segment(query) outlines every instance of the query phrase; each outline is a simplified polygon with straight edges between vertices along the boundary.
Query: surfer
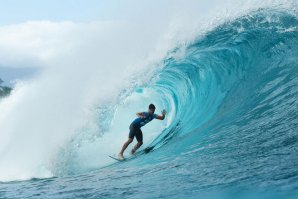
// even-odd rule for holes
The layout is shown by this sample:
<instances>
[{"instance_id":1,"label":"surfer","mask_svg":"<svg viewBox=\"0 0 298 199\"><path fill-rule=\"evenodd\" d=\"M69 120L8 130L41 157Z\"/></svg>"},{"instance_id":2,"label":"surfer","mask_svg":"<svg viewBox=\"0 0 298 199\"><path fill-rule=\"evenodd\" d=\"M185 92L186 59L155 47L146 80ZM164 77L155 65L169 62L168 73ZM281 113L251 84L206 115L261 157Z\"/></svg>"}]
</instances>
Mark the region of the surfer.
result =
<instances>
[{"instance_id":1,"label":"surfer","mask_svg":"<svg viewBox=\"0 0 298 199\"><path fill-rule=\"evenodd\" d=\"M123 154L129 144L133 142L135 136L138 142L131 151L131 154L134 154L139 147L143 144L143 137L141 129L142 126L146 125L146 124L154 119L164 120L166 114L166 110L165 109L162 111L162 115L160 115L154 114L155 110L155 106L152 104L150 104L149 107L148 112L139 112L135 114L138 116L132 123L131 123L129 128L130 130L129 134L128 139L123 145L122 149L118 155L119 160L123 160L124 159Z\"/></svg>"}]
</instances>

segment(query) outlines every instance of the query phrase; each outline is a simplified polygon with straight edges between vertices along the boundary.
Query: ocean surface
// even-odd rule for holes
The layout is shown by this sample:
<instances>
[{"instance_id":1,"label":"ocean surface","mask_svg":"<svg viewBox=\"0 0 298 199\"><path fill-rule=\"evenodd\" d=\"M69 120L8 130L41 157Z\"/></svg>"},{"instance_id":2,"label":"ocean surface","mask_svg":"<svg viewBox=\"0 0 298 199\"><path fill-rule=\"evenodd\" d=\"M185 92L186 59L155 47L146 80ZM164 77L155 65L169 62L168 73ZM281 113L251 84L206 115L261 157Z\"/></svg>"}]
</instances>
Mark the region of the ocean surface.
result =
<instances>
[{"instance_id":1,"label":"ocean surface","mask_svg":"<svg viewBox=\"0 0 298 199\"><path fill-rule=\"evenodd\" d=\"M48 177L32 176L27 179L5 177L0 184L0 198L137 198L298 198L298 17L297 12L274 8L267 8L252 11L236 18L222 23L200 35L186 46L173 49L161 62L146 84L135 86L120 95L120 102L116 107L102 106L95 110L98 124L106 132L99 136L86 138L84 142L77 142L83 137L80 133L72 139L71 143L61 149ZM96 143L105 143L104 139L114 141L109 136L109 128L116 128L117 116L125 114L134 103L125 103L132 98L142 98L142 96L159 99L156 103L159 113L162 108L168 109L167 123L154 122L147 124L155 126L154 136L144 140L144 146L136 156L123 162L117 162L107 157L116 153L125 140L129 124L134 117L128 118L124 125L127 129L121 138L115 134L119 143L113 153L100 148ZM93 157L88 156L88 151L95 149L103 151L98 161L106 162L103 164L91 164ZM150 99L138 106L145 112ZM144 134L150 134L149 130L144 127ZM85 131L87 127L80 130Z\"/></svg>"}]
</instances>

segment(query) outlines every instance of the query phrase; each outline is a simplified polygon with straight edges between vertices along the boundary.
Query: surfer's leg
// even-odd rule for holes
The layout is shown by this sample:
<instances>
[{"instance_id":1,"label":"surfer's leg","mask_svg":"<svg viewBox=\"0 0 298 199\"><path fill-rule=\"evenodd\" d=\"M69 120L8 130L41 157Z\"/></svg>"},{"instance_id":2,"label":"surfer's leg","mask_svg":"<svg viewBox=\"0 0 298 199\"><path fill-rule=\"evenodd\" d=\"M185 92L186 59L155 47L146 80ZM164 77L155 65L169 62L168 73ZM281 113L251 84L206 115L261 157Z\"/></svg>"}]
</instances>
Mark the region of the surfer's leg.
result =
<instances>
[{"instance_id":1,"label":"surfer's leg","mask_svg":"<svg viewBox=\"0 0 298 199\"><path fill-rule=\"evenodd\" d=\"M133 140L134 139L129 138L128 139L123 145L122 149L119 154L119 155L123 156L124 151L125 151L128 146Z\"/></svg>"},{"instance_id":2,"label":"surfer's leg","mask_svg":"<svg viewBox=\"0 0 298 199\"><path fill-rule=\"evenodd\" d=\"M123 154L126 149L128 146L133 140L136 132L135 133L136 129L132 126L134 125L130 125L130 130L128 140L124 143L122 148L118 156L122 157L123 159Z\"/></svg>"},{"instance_id":3,"label":"surfer's leg","mask_svg":"<svg viewBox=\"0 0 298 199\"><path fill-rule=\"evenodd\" d=\"M136 134L136 138L138 142L134 147L131 152L133 155L139 147L143 144L143 135L141 129L139 129Z\"/></svg>"}]
</instances>

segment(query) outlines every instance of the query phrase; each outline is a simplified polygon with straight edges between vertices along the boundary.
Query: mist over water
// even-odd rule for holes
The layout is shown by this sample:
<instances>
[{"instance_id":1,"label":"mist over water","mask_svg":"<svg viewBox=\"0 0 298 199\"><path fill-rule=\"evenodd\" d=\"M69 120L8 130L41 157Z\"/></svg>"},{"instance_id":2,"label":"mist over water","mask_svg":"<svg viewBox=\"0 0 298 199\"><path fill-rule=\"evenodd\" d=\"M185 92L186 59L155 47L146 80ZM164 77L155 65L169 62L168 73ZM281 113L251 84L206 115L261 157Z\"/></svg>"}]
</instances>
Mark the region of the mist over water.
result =
<instances>
[{"instance_id":1,"label":"mist over water","mask_svg":"<svg viewBox=\"0 0 298 199\"><path fill-rule=\"evenodd\" d=\"M18 82L10 96L0 100L0 181L22 181L10 184L4 184L6 197L12 197L12 189L24 189L18 183L26 183L30 188L23 197L32 197L43 190L35 185L51 187L47 196L56 198L83 197L191 197L200 193L243 190L250 192L251 188L266 192L285 191L293 194L297 188L297 136L298 129L297 104L298 82L297 49L298 35L297 2L253 1L239 4L235 1L223 2L218 1L198 3L192 0L188 3L176 1L170 6L160 3L153 17L130 8L124 11L124 20L96 21L88 23L37 21L0 27L1 65L8 63L15 67L41 67L41 73L28 80ZM152 122L143 128L144 138L141 155L124 163L116 163L107 156L117 154L127 137L129 125L138 111L146 111L149 103L155 103L158 115L164 107L168 112L166 120ZM61 184L65 184L65 188L57 188ZM164 190L159 189L161 184L165 185ZM136 8L144 8L136 3ZM173 184L179 185L177 190Z\"/></svg>"}]
</instances>

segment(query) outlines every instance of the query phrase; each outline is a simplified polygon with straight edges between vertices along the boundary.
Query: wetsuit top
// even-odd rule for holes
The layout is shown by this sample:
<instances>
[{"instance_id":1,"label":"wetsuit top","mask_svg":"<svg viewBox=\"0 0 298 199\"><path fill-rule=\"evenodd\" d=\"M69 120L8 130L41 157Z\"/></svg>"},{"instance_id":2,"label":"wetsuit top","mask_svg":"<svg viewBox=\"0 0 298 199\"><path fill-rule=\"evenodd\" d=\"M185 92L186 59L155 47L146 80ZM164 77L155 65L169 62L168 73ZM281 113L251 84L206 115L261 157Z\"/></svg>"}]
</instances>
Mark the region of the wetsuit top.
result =
<instances>
[{"instance_id":1,"label":"wetsuit top","mask_svg":"<svg viewBox=\"0 0 298 199\"><path fill-rule=\"evenodd\" d=\"M133 123L135 127L140 128L145 125L149 122L156 118L159 115L155 114L151 115L147 112L142 112L142 115L146 117L145 118L141 118L139 117L135 119L132 123L132 125Z\"/></svg>"}]
</instances>

